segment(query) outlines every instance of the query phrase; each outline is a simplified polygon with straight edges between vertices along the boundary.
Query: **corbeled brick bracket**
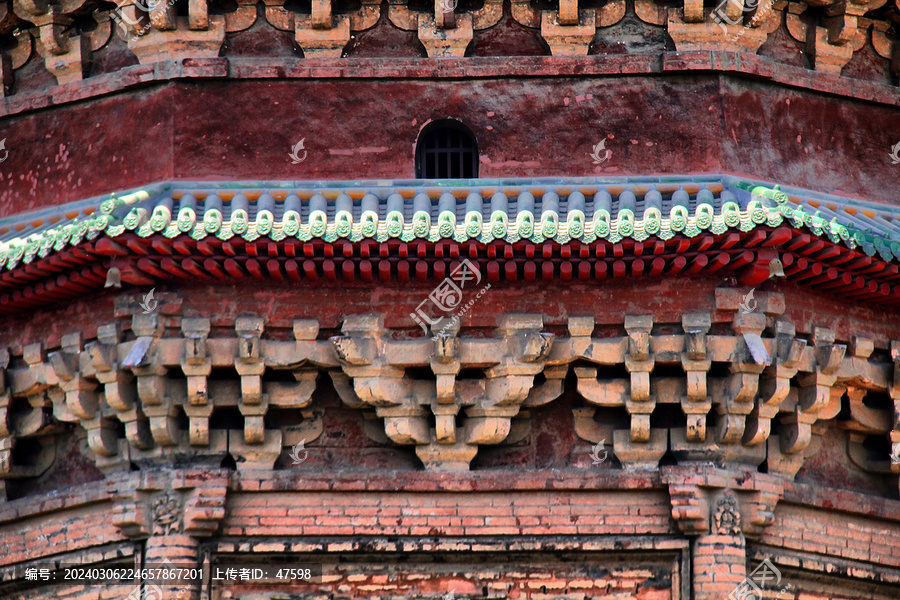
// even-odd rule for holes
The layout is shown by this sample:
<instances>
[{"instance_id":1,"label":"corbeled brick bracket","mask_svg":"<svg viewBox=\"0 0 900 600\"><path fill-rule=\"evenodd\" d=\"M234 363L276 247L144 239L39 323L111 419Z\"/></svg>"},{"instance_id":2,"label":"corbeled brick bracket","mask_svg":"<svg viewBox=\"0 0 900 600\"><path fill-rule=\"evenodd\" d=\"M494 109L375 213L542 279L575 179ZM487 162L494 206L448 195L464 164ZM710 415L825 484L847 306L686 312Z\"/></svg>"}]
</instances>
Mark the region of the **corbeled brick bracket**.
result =
<instances>
[{"instance_id":1,"label":"corbeled brick bracket","mask_svg":"<svg viewBox=\"0 0 900 600\"><path fill-rule=\"evenodd\" d=\"M769 473L792 480L806 458L815 452L828 421L837 415L844 392L851 394L858 418L859 439L887 432L887 421L864 411L861 399L870 391L887 390L892 379L891 365L871 360L874 347L870 339L854 338L849 357L844 344L835 344L833 331L814 327L810 342L797 338L794 325L780 316L786 308L782 294L758 291L755 299L742 306L745 295L740 289L716 289L717 322L731 312L733 335L709 335L711 315L700 313L682 315L683 335L651 336L652 321L645 317L626 317L626 337L597 339L589 337L594 321L581 317L570 319L570 338L557 341L549 364L563 364L578 358L599 365L624 364L629 377L603 378L593 366L576 366L577 390L587 403L603 409L623 407L632 419L630 429L613 430L612 426L594 423L595 408L575 408L575 433L592 444L613 437L615 455L626 469L655 468L665 452L669 450L680 465L703 461L745 466L754 470L768 458ZM680 404L687 426L664 429L649 428L649 441L642 426L647 406ZM667 364L680 359L685 377L653 376L653 363L660 355ZM856 443L848 449L862 457L854 462L876 473L882 468L875 460L868 461ZM728 364L729 374L708 378L712 363ZM717 414L715 435L704 432L707 417L714 407ZM781 434L770 440L772 418L780 420ZM864 390L840 382L855 378L865 381ZM648 366L653 383L650 394L643 376ZM762 338L763 331L775 330L775 338Z\"/></svg>"},{"instance_id":2,"label":"corbeled brick bracket","mask_svg":"<svg viewBox=\"0 0 900 600\"><path fill-rule=\"evenodd\" d=\"M304 56L310 58L332 58L341 56L344 48L350 40L351 20L350 15L334 15L332 9L332 0L312 0L312 8L311 15L294 15L295 31L295 40L304 52Z\"/></svg>"},{"instance_id":3,"label":"corbeled brick bracket","mask_svg":"<svg viewBox=\"0 0 900 600\"><path fill-rule=\"evenodd\" d=\"M774 510L784 491L784 482L780 477L743 469L723 469L708 465L681 465L660 467L661 481L669 487L673 518L684 533L690 535L698 535L707 533L737 535L751 538L760 536L766 528L774 522ZM710 508L716 506L723 490L734 499L733 508L738 517L726 532L722 531L721 514L716 524L716 512Z\"/></svg>"},{"instance_id":4,"label":"corbeled brick bracket","mask_svg":"<svg viewBox=\"0 0 900 600\"><path fill-rule=\"evenodd\" d=\"M544 369L555 336L541 332L543 325L541 317L532 315L508 315L500 319L494 339L456 338L456 332L403 342L390 340L379 315L364 315L344 318L343 335L330 338L346 375L353 383L353 387L336 384L336 388L348 406L373 408L377 416L384 419L386 436L398 444L415 445L418 456L429 470L467 470L480 444L498 444L510 433L511 420L518 415L523 405L536 406L554 399L562 390L560 378L549 379L536 388L533 379ZM430 366L435 375L434 387L418 385L404 375L408 365ZM486 377L475 382L455 379L459 369L468 367L482 369ZM434 416L435 428L429 427L429 413ZM536 391L546 385L546 391Z\"/></svg>"},{"instance_id":5,"label":"corbeled brick bracket","mask_svg":"<svg viewBox=\"0 0 900 600\"><path fill-rule=\"evenodd\" d=\"M801 19L800 15L808 9L810 5L821 6L817 3L789 2L786 11L786 26L789 33L795 40L804 44L806 53L810 57L816 71L840 75L843 68L853 57L854 52L861 50L867 43L868 22L861 17L867 12L884 4L881 0L870 2L864 1L860 3L850 2L842 2L830 4L822 8L824 27ZM890 56L890 52L879 35L873 31L873 47Z\"/></svg>"},{"instance_id":6,"label":"corbeled brick bracket","mask_svg":"<svg viewBox=\"0 0 900 600\"><path fill-rule=\"evenodd\" d=\"M759 397L754 408L748 416L742 443L748 446L760 445L770 436L772 419L776 416L782 404L787 398L791 390L790 381L798 372L800 360L807 345L806 340L797 339L794 325L783 321L778 321L775 325L775 351L772 357L772 368L768 369L760 379L759 386Z\"/></svg>"},{"instance_id":7,"label":"corbeled brick bracket","mask_svg":"<svg viewBox=\"0 0 900 600\"><path fill-rule=\"evenodd\" d=\"M12 6L12 10L23 19L34 24L35 44L38 55L44 58L46 69L55 76L59 84L63 84L81 80L89 69L92 61L92 52L99 49L108 42L111 32L111 25L106 15L91 15L97 24L90 33L86 32L80 35L73 35L73 18L81 3L63 4L17 0ZM17 34L17 50L12 53L10 67L17 68L28 56L22 56L25 50L31 51L31 36ZM5 72L3 86L7 85Z\"/></svg>"},{"instance_id":8,"label":"corbeled brick bracket","mask_svg":"<svg viewBox=\"0 0 900 600\"><path fill-rule=\"evenodd\" d=\"M311 402L320 367L337 367L329 342L316 341L318 322L299 319L293 323L294 341L274 342L261 340L263 326L260 318L242 317L236 320L234 337L209 340L209 319L180 317L180 301L170 294L160 293L158 313L146 314L128 308L130 302L120 303L119 318L131 320L130 328L136 339L124 341L122 320L99 327L96 340L83 344L80 333L63 336L61 349L46 354L40 344L27 346L23 358L27 368L22 378L3 388L31 399L34 413L16 413L14 429L6 429L0 456L9 462L16 437L53 433L43 423L51 405L57 421L79 423L87 432L88 441L98 467L105 472L127 471L131 462L146 467L170 462L176 456L193 464L217 466L229 452L240 469L271 469L286 445L296 445L300 431L310 443L321 434L321 411L305 410ZM244 430L209 430L209 418L216 407L238 407L246 417ZM303 409L304 424L269 430L263 426L268 407ZM207 377L213 367L234 369L241 385L210 395ZM297 382L271 382L263 393L261 377L266 368L288 370ZM43 472L48 454L42 450L38 464L26 468L9 465L7 478ZM187 433L180 430L175 419L181 407L190 421ZM172 371L181 368L188 385L173 385ZM124 425L125 438L117 437L118 423ZM0 400L0 410L9 404Z\"/></svg>"},{"instance_id":9,"label":"corbeled brick bracket","mask_svg":"<svg viewBox=\"0 0 900 600\"><path fill-rule=\"evenodd\" d=\"M474 36L472 15L465 13L456 16L455 27L451 28L443 28L439 27L432 14L418 14L418 34L419 40L425 48L430 58L463 57Z\"/></svg>"},{"instance_id":10,"label":"corbeled brick bracket","mask_svg":"<svg viewBox=\"0 0 900 600\"><path fill-rule=\"evenodd\" d=\"M114 30L127 43L142 64L171 61L210 59L219 55L227 33L243 32L256 22L255 6L241 0L236 11L221 15L210 15L206 0L189 1L188 17L179 19L173 7L163 2L148 15L130 0L117 0L115 10L91 15L98 26L79 36L72 35L70 23L82 18L83 2L64 4L16 0L12 5L17 16L35 24L34 33L17 32L18 46L1 54L0 69L4 95L12 90L13 72L29 59L34 42L37 59L42 59L61 85L81 81L89 71L93 54L107 46ZM871 44L877 56L889 61L892 73L898 71L898 45L888 37L889 19L875 20L864 17L885 4L884 0L866 2L812 3L819 23L808 24L799 17L811 7L803 2L760 2L757 12L751 12L756 3L734 1L715 8L704 8L702 2L690 0L677 7L668 7L653 0L635 0L635 14L645 22L665 27L679 53L691 51L754 54L782 23L791 36L803 44L817 71L838 75L854 54L867 46L871 29ZM284 9L284 0L265 0L266 26L295 33L295 39L307 58L340 58L353 33L369 29L378 21L382 5L370 0L347 14L335 14L331 0L315 0L311 16ZM465 12L434 0L435 10L423 13L410 9L405 0L392 0L387 9L392 24L407 31L417 31L429 57L463 57L476 32L492 28L502 17L502 3L490 0L477 10ZM536 10L526 2L511 2L512 17L522 26L539 29L553 56L587 55L597 30L616 24L625 16L625 0L606 2L602 8L579 9L577 0L563 0L557 10ZM757 63L745 55L736 69ZM682 57L665 57L664 62L670 65ZM832 90L836 82L826 80Z\"/></svg>"},{"instance_id":11,"label":"corbeled brick bracket","mask_svg":"<svg viewBox=\"0 0 900 600\"><path fill-rule=\"evenodd\" d=\"M686 314L682 316L682 327L685 333L685 343L681 361L686 377L686 394L682 403L682 409L686 416L686 440L693 442L702 442L706 440L706 416L712 408L711 399L708 394L706 374L712 366L707 350L707 335L711 325L711 318L709 314Z\"/></svg>"},{"instance_id":12,"label":"corbeled brick bracket","mask_svg":"<svg viewBox=\"0 0 900 600\"><path fill-rule=\"evenodd\" d=\"M587 55L590 45L596 34L596 16L593 10L574 11L574 18L564 20L563 16L564 4L575 4L575 0L562 0L559 14L555 14L550 11L543 11L541 19L541 34L551 50L551 55L558 56Z\"/></svg>"},{"instance_id":13,"label":"corbeled brick bracket","mask_svg":"<svg viewBox=\"0 0 900 600\"><path fill-rule=\"evenodd\" d=\"M215 534L225 514L226 497L229 483L226 471L207 471L159 470L150 472L142 472L136 480L124 475L125 482L114 492L113 522L127 538L144 538L177 534L184 534L196 537L205 537Z\"/></svg>"},{"instance_id":14,"label":"corbeled brick bracket","mask_svg":"<svg viewBox=\"0 0 900 600\"><path fill-rule=\"evenodd\" d=\"M156 568L171 565L183 568L200 568L199 538L215 535L224 519L229 482L228 472L220 470L212 471L163 469L134 475L124 475L118 488L113 491L114 503L112 521L124 536L130 539L146 539L144 562ZM185 598L191 600L199 600L202 581L192 580L169 584L162 582L158 585L164 598Z\"/></svg>"},{"instance_id":15,"label":"corbeled brick bracket","mask_svg":"<svg viewBox=\"0 0 900 600\"><path fill-rule=\"evenodd\" d=\"M222 15L208 15L208 27L201 29L192 29L188 18L178 17L172 20L171 28L160 29L155 26L142 35L129 37L128 42L129 49L136 55L141 64L149 64L165 60L193 58L212 58L217 57L225 40L226 20Z\"/></svg>"},{"instance_id":16,"label":"corbeled brick bracket","mask_svg":"<svg viewBox=\"0 0 900 600\"><path fill-rule=\"evenodd\" d=\"M771 30L777 29L779 23L778 19L767 19L750 27L740 24L731 24L726 21L718 22L713 21L714 12L709 9L704 10L704 19L696 21L689 21L681 9L668 9L667 30L679 51L697 51L720 50L755 54L766 41ZM732 6L736 3L730 2L725 6Z\"/></svg>"},{"instance_id":17,"label":"corbeled brick bracket","mask_svg":"<svg viewBox=\"0 0 900 600\"><path fill-rule=\"evenodd\" d=\"M721 401L717 404L718 420L717 443L734 444L740 442L744 434L746 417L753 409L753 402L757 395L759 377L772 360L761 337L766 324L766 314L747 314L735 313L732 329L741 337L736 337L736 345L730 361L729 376L722 382L723 388L718 395Z\"/></svg>"},{"instance_id":18,"label":"corbeled brick bracket","mask_svg":"<svg viewBox=\"0 0 900 600\"><path fill-rule=\"evenodd\" d=\"M301 26L301 22L298 18L295 39L307 58L331 58L340 57L350 40L350 18L345 15L340 15L335 26L328 29L316 29Z\"/></svg>"},{"instance_id":19,"label":"corbeled brick bracket","mask_svg":"<svg viewBox=\"0 0 900 600\"><path fill-rule=\"evenodd\" d=\"M63 84L83 79L85 71L90 70L92 49L89 36L73 36L62 39L56 39L51 43L48 38L53 34L44 35L44 30L53 30L60 24L54 23L42 27L42 35L37 44L38 51L45 60L46 67L56 78L59 84ZM50 44L59 44L54 47Z\"/></svg>"},{"instance_id":20,"label":"corbeled brick bracket","mask_svg":"<svg viewBox=\"0 0 900 600\"><path fill-rule=\"evenodd\" d=\"M655 398L650 397L650 374L654 367L655 360L650 347L653 315L625 316L625 328L628 339L628 348L624 357L625 366L630 378L629 395L625 401L626 409L631 416L630 441L636 443L644 443L650 441L650 417L656 406Z\"/></svg>"},{"instance_id":21,"label":"corbeled brick bracket","mask_svg":"<svg viewBox=\"0 0 900 600\"><path fill-rule=\"evenodd\" d=\"M891 457L900 457L900 342L896 341L891 341L890 351L893 364L893 375L892 384L888 390L893 406L893 426L889 434L889 438L891 445ZM900 473L900 461L891 461L891 466L890 468L893 473Z\"/></svg>"},{"instance_id":22,"label":"corbeled brick bracket","mask_svg":"<svg viewBox=\"0 0 900 600\"><path fill-rule=\"evenodd\" d=\"M209 419L213 410L213 404L209 401L208 388L208 377L212 370L212 364L207 351L206 343L210 330L210 320L205 318L183 318L182 323L182 331L185 338L185 348L181 368L187 379L187 403L183 408L189 419L189 444L200 446L209 444Z\"/></svg>"},{"instance_id":23,"label":"corbeled brick bracket","mask_svg":"<svg viewBox=\"0 0 900 600\"><path fill-rule=\"evenodd\" d=\"M797 338L794 326L782 317L785 299L778 293L757 292L758 305L741 307L741 290L718 289L715 313L683 313L680 332L669 323L657 325L650 314L624 317L624 336L593 338L593 317L570 317L568 338L545 333L540 315L505 315L490 338L461 335L455 330L425 338L397 338L378 315L346 316L342 335L318 341L319 323L308 319L293 322L293 340L267 339L264 319L246 314L235 319L233 333L211 338L209 318L181 318L181 303L160 293L160 314L142 314L120 302L119 317L132 320L126 342L124 321L99 327L96 340L85 342L79 333L63 336L60 349L47 353L39 343L25 346L21 360L7 370L0 405L4 418L0 462L3 478L35 476L33 468L11 464L16 439L46 436L52 418L82 425L98 466L110 474L134 463L145 469L177 457L197 465L218 465L229 451L240 469L271 469L286 447L321 435L321 412L309 409L320 371L330 371L339 395L348 406L363 411L366 432L375 440L413 446L429 470L465 470L481 445L502 443L530 410L558 398L573 362L578 392L588 405L574 409L575 433L592 443L611 438L614 454L626 469L655 469L667 451L681 464L715 462L754 470L768 458L770 473L790 480L816 448L828 421L838 414L844 394L851 398L852 431L847 453L862 469L889 472L886 457L868 459L861 447L867 436L885 435L894 444L897 421L862 405L867 392L892 392L895 365L884 361L871 340L856 336L848 345L835 343L833 331L814 327L810 341ZM306 409L302 439L295 428L265 428L265 417L272 408ZM217 408L237 408L244 416L244 429L209 430L209 418ZM649 415L665 404L679 406L687 419L681 427L650 427ZM629 418L627 429L593 421L595 414L606 409L624 410ZM232 370L236 384L210 390L209 373L213 369ZM296 381L265 380L267 371L289 371ZM406 375L409 368L432 371L433 379L419 380ZM460 371L482 369L484 379L458 379ZM656 373L657 364L682 367L683 373ZM627 375L610 377L600 366L623 367ZM715 431L703 431L711 410L716 410ZM176 417L181 409L188 417L188 431L181 430ZM14 397L31 411L8 411ZM781 423L779 435L771 438L773 418Z\"/></svg>"},{"instance_id":24,"label":"corbeled brick bracket","mask_svg":"<svg viewBox=\"0 0 900 600\"><path fill-rule=\"evenodd\" d=\"M853 46L847 42L837 43L831 43L828 28L808 26L806 45L806 53L811 57L816 70L839 75L843 69L853 56Z\"/></svg>"},{"instance_id":25,"label":"corbeled brick bracket","mask_svg":"<svg viewBox=\"0 0 900 600\"><path fill-rule=\"evenodd\" d=\"M693 598L704 600L719 600L722 592L736 588L746 577L746 539L759 537L774 520L774 510L784 491L783 481L778 477L749 470L723 469L708 464L704 465L665 466L661 468L661 482L668 485L673 518L683 533L694 536L692 570Z\"/></svg>"},{"instance_id":26,"label":"corbeled brick bracket","mask_svg":"<svg viewBox=\"0 0 900 600\"><path fill-rule=\"evenodd\" d=\"M23 66L28 60L32 54L33 40L31 33L27 31L20 31L15 34L16 47L6 52L0 53L0 96L5 97L9 95L13 90L15 78L15 71Z\"/></svg>"}]
</instances>

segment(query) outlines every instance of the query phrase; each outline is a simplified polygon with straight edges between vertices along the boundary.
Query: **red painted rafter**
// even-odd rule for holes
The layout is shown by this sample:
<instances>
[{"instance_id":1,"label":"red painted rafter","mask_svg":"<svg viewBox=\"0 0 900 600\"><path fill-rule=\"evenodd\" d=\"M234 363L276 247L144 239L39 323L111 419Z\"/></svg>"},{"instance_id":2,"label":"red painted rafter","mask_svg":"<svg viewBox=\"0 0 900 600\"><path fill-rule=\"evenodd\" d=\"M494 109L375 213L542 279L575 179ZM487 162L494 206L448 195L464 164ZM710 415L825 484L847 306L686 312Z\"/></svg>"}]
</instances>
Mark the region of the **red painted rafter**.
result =
<instances>
[{"instance_id":1,"label":"red painted rafter","mask_svg":"<svg viewBox=\"0 0 900 600\"><path fill-rule=\"evenodd\" d=\"M510 244L500 241L484 245L475 241L430 243L422 240L354 243L345 240L331 245L320 240L305 242L290 240L279 244L269 241L245 242L241 240L142 239L130 234L114 240L106 238L65 250L0 275L0 311L8 313L102 289L106 271L113 264L122 267L122 282L145 286L159 280L248 280L298 283L324 281L402 282L440 280L463 258L479 260L488 281L602 281L607 278L652 277L738 271L757 280L767 275L768 258L780 255L789 280L817 290L855 299L900 303L900 267L784 226L771 230L756 230L742 234L732 231L720 236L707 234L691 239L607 242L559 244L554 242L536 244L526 241ZM440 258L452 259L449 265Z\"/></svg>"}]
</instances>

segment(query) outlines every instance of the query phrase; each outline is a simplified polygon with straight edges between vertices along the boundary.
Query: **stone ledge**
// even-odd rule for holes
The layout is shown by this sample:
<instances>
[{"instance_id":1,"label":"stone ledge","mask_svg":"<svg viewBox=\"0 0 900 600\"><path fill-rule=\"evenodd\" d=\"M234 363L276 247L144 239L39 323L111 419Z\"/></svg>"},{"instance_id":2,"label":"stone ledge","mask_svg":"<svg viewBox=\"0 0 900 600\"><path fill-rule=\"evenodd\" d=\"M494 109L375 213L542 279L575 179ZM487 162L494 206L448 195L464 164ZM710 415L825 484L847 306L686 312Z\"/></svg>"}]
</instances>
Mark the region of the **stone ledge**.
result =
<instances>
[{"instance_id":1,"label":"stone ledge","mask_svg":"<svg viewBox=\"0 0 900 600\"><path fill-rule=\"evenodd\" d=\"M204 547L214 553L229 554L277 552L309 553L376 552L444 551L495 552L524 551L588 551L593 552L616 551L688 551L690 540L682 538L672 538L661 536L605 536L601 538L594 536L547 536L540 538L527 537L518 539L505 537L498 539L487 537L474 538L445 536L427 537L420 540L399 540L387 537L361 540L356 537L343 538L339 536L320 539L308 539L301 542L267 538L259 541L211 541Z\"/></svg>"},{"instance_id":2,"label":"stone ledge","mask_svg":"<svg viewBox=\"0 0 900 600\"><path fill-rule=\"evenodd\" d=\"M420 78L459 79L507 77L585 77L701 71L738 74L767 79L785 86L825 92L840 96L898 106L900 102L897 86L825 73L778 63L761 56L721 51L698 51L640 55L614 56L485 57L429 59L363 59L345 58L323 59L284 59L195 58L165 61L148 65L135 65L110 73L27 94L7 96L0 101L0 117L7 116L105 95L135 86L184 78L277 79L337 78L352 79L416 79Z\"/></svg>"},{"instance_id":3,"label":"stone ledge","mask_svg":"<svg viewBox=\"0 0 900 600\"><path fill-rule=\"evenodd\" d=\"M900 501L876 497L847 490L827 488L801 483L785 481L784 488L783 504L792 504L803 507L820 508L826 510L839 511L887 520L900 521Z\"/></svg>"},{"instance_id":4,"label":"stone ledge","mask_svg":"<svg viewBox=\"0 0 900 600\"><path fill-rule=\"evenodd\" d=\"M634 491L663 489L657 471L589 473L574 469L569 471L552 471L536 470L525 473L476 471L455 473L429 473L418 471L403 472L385 471L382 478L373 472L301 474L273 471L233 474L229 488L232 493L287 491L392 491L471 492L539 490L589 490ZM124 477L115 477L99 482L92 482L55 491L44 497L27 497L7 502L0 509L0 525L48 513L109 501L114 490L138 484L141 473L136 472ZM824 488L786 481L783 504L839 511L892 521L900 521L900 501L874 497L846 490ZM189 470L184 476L190 480L207 477L218 470ZM547 489L547 479L559 484ZM364 473L369 479L359 478Z\"/></svg>"},{"instance_id":5,"label":"stone ledge","mask_svg":"<svg viewBox=\"0 0 900 600\"><path fill-rule=\"evenodd\" d=\"M767 559L774 562L776 566L785 569L801 569L807 572L814 572L826 575L839 574L862 582L885 583L900 584L900 576L892 569L879 565L868 564L863 561L841 558L830 555L826 557L813 555L808 553L793 551L789 554L785 554L779 551L773 553L770 549L758 549L748 550L748 559L753 563Z\"/></svg>"},{"instance_id":6,"label":"stone ledge","mask_svg":"<svg viewBox=\"0 0 900 600\"><path fill-rule=\"evenodd\" d=\"M245 472L234 476L231 489L235 492L298 491L349 491L390 492L395 491L418 492L471 492L579 490L592 491L602 490L617 491L663 490L657 471L641 471L594 473L573 469L566 471L529 471L522 473L507 471L501 473L484 471L444 473L414 472L401 473L386 471L381 479L376 472L367 471L367 479L361 480L359 476L364 472L333 474L329 473L313 474L296 474L289 471L259 473Z\"/></svg>"}]
</instances>

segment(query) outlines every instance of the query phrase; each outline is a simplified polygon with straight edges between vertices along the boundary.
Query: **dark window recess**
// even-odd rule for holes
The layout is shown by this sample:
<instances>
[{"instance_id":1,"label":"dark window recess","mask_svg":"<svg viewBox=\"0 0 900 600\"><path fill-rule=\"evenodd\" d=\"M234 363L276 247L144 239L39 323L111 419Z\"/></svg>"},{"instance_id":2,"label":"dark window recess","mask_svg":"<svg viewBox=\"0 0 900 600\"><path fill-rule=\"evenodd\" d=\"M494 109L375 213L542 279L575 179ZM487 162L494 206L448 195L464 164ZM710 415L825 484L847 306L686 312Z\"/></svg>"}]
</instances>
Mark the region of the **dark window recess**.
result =
<instances>
[{"instance_id":1,"label":"dark window recess","mask_svg":"<svg viewBox=\"0 0 900 600\"><path fill-rule=\"evenodd\" d=\"M422 179L473 179L478 177L478 153L477 142L473 134L463 125L454 121L439 121L430 124L420 135L416 150L416 177Z\"/></svg>"}]
</instances>

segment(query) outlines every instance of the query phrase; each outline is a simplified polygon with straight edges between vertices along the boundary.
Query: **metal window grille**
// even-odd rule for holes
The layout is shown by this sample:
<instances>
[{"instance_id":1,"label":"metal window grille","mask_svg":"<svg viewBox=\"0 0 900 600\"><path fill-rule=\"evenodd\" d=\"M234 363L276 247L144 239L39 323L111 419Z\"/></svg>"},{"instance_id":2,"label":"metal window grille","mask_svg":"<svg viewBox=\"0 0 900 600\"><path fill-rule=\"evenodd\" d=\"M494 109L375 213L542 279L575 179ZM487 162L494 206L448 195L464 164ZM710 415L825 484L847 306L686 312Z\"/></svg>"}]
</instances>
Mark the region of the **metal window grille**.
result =
<instances>
[{"instance_id":1,"label":"metal window grille","mask_svg":"<svg viewBox=\"0 0 900 600\"><path fill-rule=\"evenodd\" d=\"M473 179L478 177L478 152L476 139L461 126L454 124L442 124L424 132L420 137L417 147L416 176L422 179Z\"/></svg>"}]
</instances>

